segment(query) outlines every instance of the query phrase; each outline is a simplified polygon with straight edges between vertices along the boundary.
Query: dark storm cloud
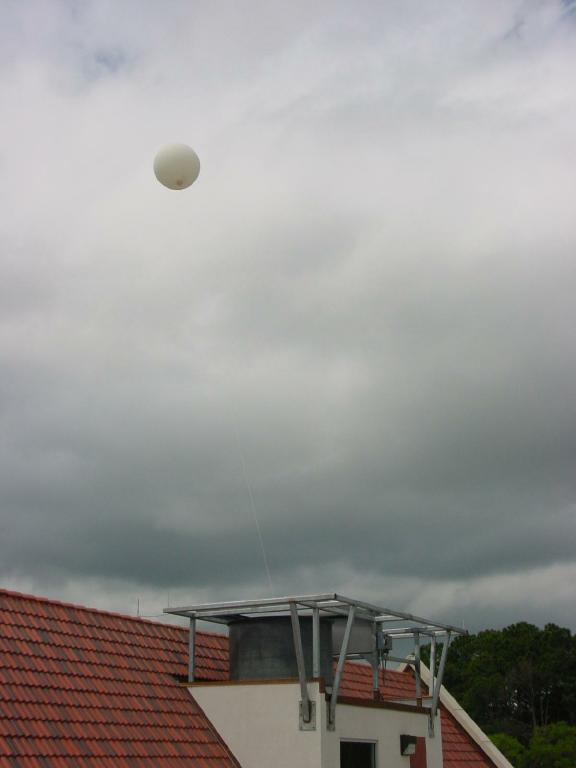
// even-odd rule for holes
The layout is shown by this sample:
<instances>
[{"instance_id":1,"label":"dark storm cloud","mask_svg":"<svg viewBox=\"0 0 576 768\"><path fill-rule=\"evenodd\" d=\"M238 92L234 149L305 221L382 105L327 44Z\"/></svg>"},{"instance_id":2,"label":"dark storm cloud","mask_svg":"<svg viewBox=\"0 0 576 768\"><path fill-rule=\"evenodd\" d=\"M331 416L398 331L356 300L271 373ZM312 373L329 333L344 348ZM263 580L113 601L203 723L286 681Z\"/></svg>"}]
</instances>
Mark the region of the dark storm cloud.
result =
<instances>
[{"instance_id":1,"label":"dark storm cloud","mask_svg":"<svg viewBox=\"0 0 576 768\"><path fill-rule=\"evenodd\" d=\"M369 525L364 515L362 526L355 523L359 510L320 523L296 518L285 524L276 525L266 548L275 583L284 583L291 571L317 562L354 567L363 562L377 569L384 579L402 576L443 579L514 572L555 561L569 563L573 560L574 508L539 523L521 523L503 535L486 514L487 526L476 533L473 541L466 535L471 528L469 519L450 526L450 541L442 543L439 533L444 529L443 519L428 524L398 520L384 512ZM8 546L3 561L3 571L61 582L81 574L90 577L105 575L110 579L135 581L145 586L215 588L252 579L266 581L265 569L253 529L247 523L241 528L232 527L222 532L184 532L164 528L159 520L150 524L137 520L102 521L95 517L78 522L53 516L47 526L22 525L18 534L8 531L5 537ZM533 554L529 549L535 540L539 540L539 551ZM436 541L435 549L430 550L430 541Z\"/></svg>"},{"instance_id":2,"label":"dark storm cloud","mask_svg":"<svg viewBox=\"0 0 576 768\"><path fill-rule=\"evenodd\" d=\"M256 4L241 13L231 4L173 3L169 14L154 4L7 5L2 12L0 204L5 215L0 233L0 575L5 584L126 610L138 597L158 609L170 588L186 603L192 596L223 597L269 591L249 497L252 492L277 592L338 590L411 609L483 624L528 618L545 622L544 594L556 621L571 604L564 585L576 576L574 557L576 487L575 228L576 106L572 83L575 32L562 3L518 2L487 7L485 3L363 4L352 12L347 4ZM191 141L202 156L202 175L191 191L174 195L156 185L149 167L154 150L169 140Z\"/></svg>"}]
</instances>

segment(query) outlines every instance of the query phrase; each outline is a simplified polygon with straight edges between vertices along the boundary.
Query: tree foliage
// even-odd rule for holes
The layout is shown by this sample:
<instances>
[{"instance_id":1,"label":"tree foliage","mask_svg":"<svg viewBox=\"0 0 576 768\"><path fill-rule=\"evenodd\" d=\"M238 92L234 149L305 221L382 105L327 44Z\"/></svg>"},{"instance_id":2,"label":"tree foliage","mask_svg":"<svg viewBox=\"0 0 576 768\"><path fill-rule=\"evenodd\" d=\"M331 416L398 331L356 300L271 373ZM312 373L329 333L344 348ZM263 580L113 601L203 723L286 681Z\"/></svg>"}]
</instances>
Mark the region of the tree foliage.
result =
<instances>
[{"instance_id":1,"label":"tree foliage","mask_svg":"<svg viewBox=\"0 0 576 768\"><path fill-rule=\"evenodd\" d=\"M515 737L505 733L492 734L490 738L515 768L574 768L576 764L576 726L571 726L564 722L559 722L535 728L527 748Z\"/></svg>"},{"instance_id":2,"label":"tree foliage","mask_svg":"<svg viewBox=\"0 0 576 768\"><path fill-rule=\"evenodd\" d=\"M536 728L531 738L529 747L524 757L524 762L520 764L521 768L574 768L576 764L576 727L563 722L559 722Z\"/></svg>"},{"instance_id":3,"label":"tree foliage","mask_svg":"<svg viewBox=\"0 0 576 768\"><path fill-rule=\"evenodd\" d=\"M518 739L506 733L498 733L490 735L490 737L495 746L500 750L513 766L519 768L524 765L526 749Z\"/></svg>"},{"instance_id":4,"label":"tree foliage","mask_svg":"<svg viewBox=\"0 0 576 768\"><path fill-rule=\"evenodd\" d=\"M505 734L515 738L526 747L532 744L531 739L543 739L556 732L547 730L547 726L564 722L566 728L576 725L576 637L567 629L549 623L542 629L523 621L500 630L486 630L474 635L456 637L449 649L443 683L476 722L487 732ZM545 750L544 746L538 747L535 742L534 749ZM423 656L427 661L430 657L426 652ZM542 762L542 766L548 768L548 763ZM570 765L576 768L575 759Z\"/></svg>"}]
</instances>

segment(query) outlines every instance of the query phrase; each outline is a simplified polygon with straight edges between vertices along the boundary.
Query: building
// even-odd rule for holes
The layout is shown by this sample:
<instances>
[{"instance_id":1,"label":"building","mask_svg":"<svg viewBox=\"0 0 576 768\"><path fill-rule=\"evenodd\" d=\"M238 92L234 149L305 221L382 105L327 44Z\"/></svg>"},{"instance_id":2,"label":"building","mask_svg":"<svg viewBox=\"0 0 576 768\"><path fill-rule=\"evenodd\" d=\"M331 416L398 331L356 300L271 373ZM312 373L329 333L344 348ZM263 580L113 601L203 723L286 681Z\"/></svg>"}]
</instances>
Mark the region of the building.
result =
<instances>
[{"instance_id":1,"label":"building","mask_svg":"<svg viewBox=\"0 0 576 768\"><path fill-rule=\"evenodd\" d=\"M316 619L298 618L302 664L296 675L274 677L274 665L261 669L262 652L242 633L253 628L245 614L230 635L188 629L0 590L0 768L41 768L72 766L76 768L183 768L188 765L209 768L283 766L411 768L512 768L499 752L422 665L412 664L384 672L362 660L353 646L361 636L350 621L350 653L327 672L321 651L329 637L326 621L317 623L316 642L311 647L309 629ZM438 713L431 724L431 702L426 683L437 690ZM278 623L278 637L284 638L296 625L290 620ZM210 607L214 620L227 622L231 611ZM323 675L298 674L311 664L320 665ZM299 665L287 655L284 662ZM336 703L331 695L337 686Z\"/></svg>"}]
</instances>

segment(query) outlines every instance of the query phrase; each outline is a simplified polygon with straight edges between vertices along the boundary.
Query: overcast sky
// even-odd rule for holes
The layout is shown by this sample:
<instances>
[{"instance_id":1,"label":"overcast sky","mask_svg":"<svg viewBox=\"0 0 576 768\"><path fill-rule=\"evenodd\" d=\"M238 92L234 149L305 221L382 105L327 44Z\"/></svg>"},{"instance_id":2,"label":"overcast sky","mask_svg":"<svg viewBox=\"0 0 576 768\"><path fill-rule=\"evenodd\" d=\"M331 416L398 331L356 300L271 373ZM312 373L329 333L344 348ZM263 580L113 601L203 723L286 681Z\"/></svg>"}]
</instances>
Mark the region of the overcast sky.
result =
<instances>
[{"instance_id":1,"label":"overcast sky","mask_svg":"<svg viewBox=\"0 0 576 768\"><path fill-rule=\"evenodd\" d=\"M129 613L158 614L167 604L331 590L479 629L525 620L576 627L576 86L576 2L572 0L389 0L382 2L249 0L87 1L0 0L0 585ZM173 141L192 144L203 163L199 180L187 191L171 192L157 184L151 168L159 147ZM259 523L272 581L268 582L254 515Z\"/></svg>"}]
</instances>

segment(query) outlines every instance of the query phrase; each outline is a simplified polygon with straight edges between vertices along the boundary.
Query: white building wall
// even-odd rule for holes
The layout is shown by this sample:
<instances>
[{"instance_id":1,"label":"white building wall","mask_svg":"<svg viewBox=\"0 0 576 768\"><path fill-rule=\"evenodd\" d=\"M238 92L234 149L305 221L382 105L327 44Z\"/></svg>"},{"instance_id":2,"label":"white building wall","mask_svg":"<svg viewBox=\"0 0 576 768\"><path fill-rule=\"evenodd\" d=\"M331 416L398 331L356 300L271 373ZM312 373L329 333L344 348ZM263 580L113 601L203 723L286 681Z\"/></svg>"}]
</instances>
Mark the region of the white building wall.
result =
<instances>
[{"instance_id":1,"label":"white building wall","mask_svg":"<svg viewBox=\"0 0 576 768\"><path fill-rule=\"evenodd\" d=\"M189 690L244 768L321 768L321 730L299 731L299 712L300 688L298 683L235 683L231 685L195 685ZM320 697L318 683L308 683L309 695L314 701ZM337 768L338 762L331 768Z\"/></svg>"},{"instance_id":2,"label":"white building wall","mask_svg":"<svg viewBox=\"0 0 576 768\"><path fill-rule=\"evenodd\" d=\"M300 690L298 683L274 683L194 684L189 690L244 768L340 768L340 740L359 739L377 742L377 768L409 768L409 758L400 755L400 733L426 737L428 768L442 768L442 754L440 717L437 721L435 738L428 738L428 718L426 714L383 708L338 704L336 711L336 731L328 731L326 726L327 716L326 700L317 683L308 683L310 698L316 702L317 726L315 731L299 731L299 712Z\"/></svg>"},{"instance_id":3,"label":"white building wall","mask_svg":"<svg viewBox=\"0 0 576 768\"><path fill-rule=\"evenodd\" d=\"M400 752L400 735L405 734L426 738L427 768L442 768L443 763L440 721L438 716L436 724L436 734L434 738L428 738L428 716L424 714L400 711L389 709L338 704L336 711L336 731L328 731L323 722L322 733L322 768L337 768L339 764L340 740L363 740L376 742L377 768L410 768L409 757L403 757Z\"/></svg>"}]
</instances>

